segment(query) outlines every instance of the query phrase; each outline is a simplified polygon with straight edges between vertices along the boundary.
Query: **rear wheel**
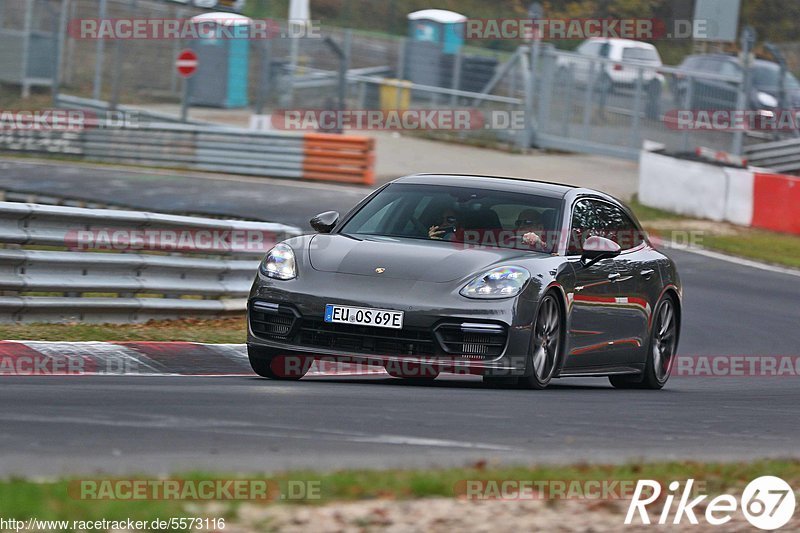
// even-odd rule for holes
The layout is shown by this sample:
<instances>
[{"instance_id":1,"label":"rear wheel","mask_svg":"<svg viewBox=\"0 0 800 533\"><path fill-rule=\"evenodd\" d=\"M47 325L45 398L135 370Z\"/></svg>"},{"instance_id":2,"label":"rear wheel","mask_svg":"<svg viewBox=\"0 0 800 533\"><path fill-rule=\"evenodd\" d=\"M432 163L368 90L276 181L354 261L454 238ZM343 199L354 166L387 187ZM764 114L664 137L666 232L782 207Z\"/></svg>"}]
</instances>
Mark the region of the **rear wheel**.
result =
<instances>
[{"instance_id":1,"label":"rear wheel","mask_svg":"<svg viewBox=\"0 0 800 533\"><path fill-rule=\"evenodd\" d=\"M555 296L551 293L544 296L540 304L537 317L534 323L532 334L532 343L527 362L526 376L519 377L519 385L526 388L535 389L544 389L551 381L560 360L560 356L562 333L562 313Z\"/></svg>"},{"instance_id":2,"label":"rear wheel","mask_svg":"<svg viewBox=\"0 0 800 533\"><path fill-rule=\"evenodd\" d=\"M673 298L665 295L660 301L653 316L653 325L649 342L648 356L643 374L636 376L610 376L609 379L612 385L617 388L626 388L649 389L657 390L663 388L669 378L674 360L677 347L678 325L677 307Z\"/></svg>"},{"instance_id":3,"label":"rear wheel","mask_svg":"<svg viewBox=\"0 0 800 533\"><path fill-rule=\"evenodd\" d=\"M278 380L299 380L306 374L313 360L300 356L278 354L270 350L258 347L248 345L248 356L251 367L255 373L262 377Z\"/></svg>"}]
</instances>

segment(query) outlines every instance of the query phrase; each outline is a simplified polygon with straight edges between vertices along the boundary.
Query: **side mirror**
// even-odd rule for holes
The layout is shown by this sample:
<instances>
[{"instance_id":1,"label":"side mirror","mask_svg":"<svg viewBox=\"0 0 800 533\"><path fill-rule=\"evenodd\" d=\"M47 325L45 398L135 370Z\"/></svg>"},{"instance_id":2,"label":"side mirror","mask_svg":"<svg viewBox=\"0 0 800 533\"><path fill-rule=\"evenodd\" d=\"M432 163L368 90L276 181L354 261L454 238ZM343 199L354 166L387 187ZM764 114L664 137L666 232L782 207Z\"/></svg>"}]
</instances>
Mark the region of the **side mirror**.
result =
<instances>
[{"instance_id":1,"label":"side mirror","mask_svg":"<svg viewBox=\"0 0 800 533\"><path fill-rule=\"evenodd\" d=\"M336 211L327 211L329 212L324 212L317 215L310 220L310 224L313 229L320 233L330 233L338 222L341 215Z\"/></svg>"},{"instance_id":2,"label":"side mirror","mask_svg":"<svg viewBox=\"0 0 800 533\"><path fill-rule=\"evenodd\" d=\"M603 237L595 236L591 236L584 242L581 262L585 265L589 265L602 259L614 257L618 256L621 252L621 248L618 244L611 240Z\"/></svg>"}]
</instances>

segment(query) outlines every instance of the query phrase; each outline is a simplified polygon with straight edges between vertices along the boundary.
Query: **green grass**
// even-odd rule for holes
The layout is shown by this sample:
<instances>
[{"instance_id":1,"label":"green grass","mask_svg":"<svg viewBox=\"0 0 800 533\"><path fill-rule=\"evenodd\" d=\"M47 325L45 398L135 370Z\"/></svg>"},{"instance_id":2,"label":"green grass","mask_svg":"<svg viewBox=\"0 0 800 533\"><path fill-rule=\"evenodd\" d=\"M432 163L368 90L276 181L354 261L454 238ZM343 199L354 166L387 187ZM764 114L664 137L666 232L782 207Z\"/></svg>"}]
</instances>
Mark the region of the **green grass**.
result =
<instances>
[{"instance_id":1,"label":"green grass","mask_svg":"<svg viewBox=\"0 0 800 533\"><path fill-rule=\"evenodd\" d=\"M211 343L244 343L246 339L246 327L244 315L230 318L214 319L191 319L152 321L141 324L91 324L83 323L61 324L0 324L0 339L9 340L28 340L73 342L82 341L176 341Z\"/></svg>"},{"instance_id":2,"label":"green grass","mask_svg":"<svg viewBox=\"0 0 800 533\"><path fill-rule=\"evenodd\" d=\"M675 213L673 213L644 205L639 202L637 198L633 198L627 205L633 210L640 222L644 224L648 222L659 220L683 220L687 218Z\"/></svg>"},{"instance_id":3,"label":"green grass","mask_svg":"<svg viewBox=\"0 0 800 533\"><path fill-rule=\"evenodd\" d=\"M309 471L294 471L268 476L250 474L246 476L203 472L194 472L169 476L171 480L237 479L260 479L275 482L284 495L289 482L309 481L319 484L320 498L274 500L295 504L321 504L334 501L349 501L371 499L411 499L427 497L455 497L459 495L458 484L467 480L514 480L530 482L595 480L600 481L654 479L665 484L676 479L684 483L689 477L705 485L705 492L711 495L740 490L751 480L764 475L776 475L795 485L800 481L800 460L765 460L747 463L708 463L680 462L608 466L590 465L519 467L489 467L481 463L469 468L410 470L347 470L324 473ZM80 478L63 478L57 480L40 482L18 479L0 480L0 517L22 520L32 517L44 520L120 520L129 518L137 520L186 516L200 516L234 518L240 501L203 502L151 500L122 501L118 500L83 500L68 490L70 481ZM93 473L85 479L101 480L110 478ZM125 479L148 479L145 475Z\"/></svg>"},{"instance_id":4,"label":"green grass","mask_svg":"<svg viewBox=\"0 0 800 533\"><path fill-rule=\"evenodd\" d=\"M629 205L647 231L653 234L669 235L673 232L683 232L694 231L698 232L698 240L697 244L707 249L762 262L791 267L800 268L800 236L722 223L717 223L694 219L643 205L634 198Z\"/></svg>"},{"instance_id":5,"label":"green grass","mask_svg":"<svg viewBox=\"0 0 800 533\"><path fill-rule=\"evenodd\" d=\"M800 237L760 230L748 230L745 235L720 235L708 234L703 237L703 245L707 248L742 257L749 258L768 263L773 263L796 268L800 268Z\"/></svg>"}]
</instances>

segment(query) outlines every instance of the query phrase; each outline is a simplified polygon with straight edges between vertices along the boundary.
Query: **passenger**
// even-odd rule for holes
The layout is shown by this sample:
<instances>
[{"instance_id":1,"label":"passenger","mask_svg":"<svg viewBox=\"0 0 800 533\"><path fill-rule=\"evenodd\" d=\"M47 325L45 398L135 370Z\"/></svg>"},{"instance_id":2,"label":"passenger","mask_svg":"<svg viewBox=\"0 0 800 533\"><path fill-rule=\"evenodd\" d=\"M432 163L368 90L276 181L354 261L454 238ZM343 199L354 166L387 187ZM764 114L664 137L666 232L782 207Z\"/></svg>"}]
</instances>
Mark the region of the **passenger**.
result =
<instances>
[{"instance_id":1,"label":"passenger","mask_svg":"<svg viewBox=\"0 0 800 533\"><path fill-rule=\"evenodd\" d=\"M541 221L541 216L538 211L531 209L527 209L520 212L515 223L515 227L517 234L517 239L519 243L531 247L543 248L545 246L544 237L544 227Z\"/></svg>"}]
</instances>

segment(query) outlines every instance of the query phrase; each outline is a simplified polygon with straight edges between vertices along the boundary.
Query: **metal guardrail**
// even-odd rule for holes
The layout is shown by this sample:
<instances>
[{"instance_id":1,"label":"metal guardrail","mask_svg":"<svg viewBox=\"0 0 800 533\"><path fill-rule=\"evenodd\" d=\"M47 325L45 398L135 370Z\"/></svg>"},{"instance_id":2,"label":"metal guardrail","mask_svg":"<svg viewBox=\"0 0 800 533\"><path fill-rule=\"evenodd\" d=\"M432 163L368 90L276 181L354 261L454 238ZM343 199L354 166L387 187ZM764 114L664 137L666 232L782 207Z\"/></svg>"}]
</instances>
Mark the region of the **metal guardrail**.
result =
<instances>
[{"instance_id":1,"label":"metal guardrail","mask_svg":"<svg viewBox=\"0 0 800 533\"><path fill-rule=\"evenodd\" d=\"M58 93L56 100L56 106L60 108L69 109L80 109L91 110L103 115L114 112L128 116L134 116L145 121L159 123L182 123L179 116L148 110L141 107L125 105L117 105L116 109L112 109L113 106L108 102L103 100L99 100ZM224 130L226 126L198 120L189 119L188 124L203 125L209 127L216 127Z\"/></svg>"},{"instance_id":2,"label":"metal guardrail","mask_svg":"<svg viewBox=\"0 0 800 533\"><path fill-rule=\"evenodd\" d=\"M299 234L299 229L281 224L220 220L130 211L81 208L0 202L0 302L0 322L21 321L45 321L135 322L154 318L216 314L244 310L246 297L260 258L274 243Z\"/></svg>"},{"instance_id":3,"label":"metal guardrail","mask_svg":"<svg viewBox=\"0 0 800 533\"><path fill-rule=\"evenodd\" d=\"M66 155L96 161L262 176L366 184L374 184L374 140L368 137L319 133L263 132L237 128L221 128L191 125L161 123L129 128L103 128L103 122L88 120L81 128L53 130L24 129L20 128L0 129L0 151Z\"/></svg>"},{"instance_id":4,"label":"metal guardrail","mask_svg":"<svg viewBox=\"0 0 800 533\"><path fill-rule=\"evenodd\" d=\"M745 156L752 166L764 168L777 172L793 172L800 171L800 138L793 138L784 140L750 145L744 148Z\"/></svg>"}]
</instances>

